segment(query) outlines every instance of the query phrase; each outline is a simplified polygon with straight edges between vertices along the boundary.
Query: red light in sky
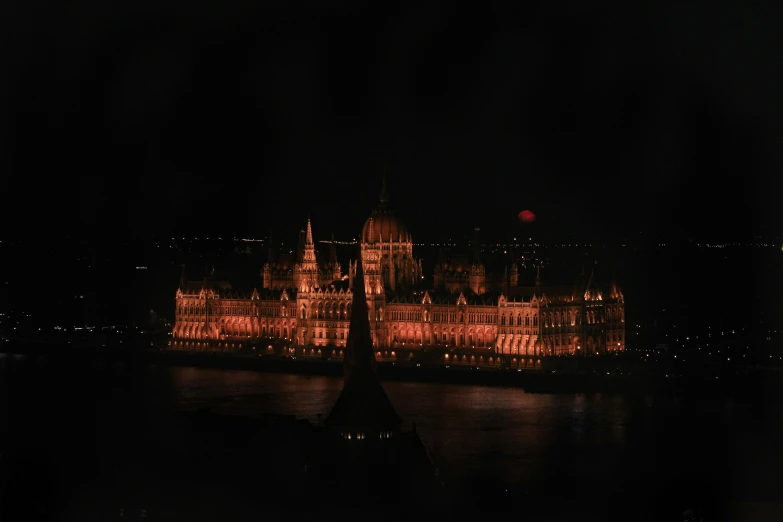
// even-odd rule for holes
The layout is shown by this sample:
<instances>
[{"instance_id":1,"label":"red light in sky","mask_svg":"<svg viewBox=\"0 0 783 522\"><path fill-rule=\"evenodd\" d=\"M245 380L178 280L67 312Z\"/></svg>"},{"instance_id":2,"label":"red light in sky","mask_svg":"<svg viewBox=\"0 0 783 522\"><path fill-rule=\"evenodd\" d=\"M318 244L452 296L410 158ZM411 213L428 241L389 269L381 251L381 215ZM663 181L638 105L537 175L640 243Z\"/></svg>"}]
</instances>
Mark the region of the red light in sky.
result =
<instances>
[{"instance_id":1,"label":"red light in sky","mask_svg":"<svg viewBox=\"0 0 783 522\"><path fill-rule=\"evenodd\" d=\"M531 223L535 221L536 220L536 216L532 211L528 210L524 210L519 213L518 218L520 222L527 223Z\"/></svg>"}]
</instances>

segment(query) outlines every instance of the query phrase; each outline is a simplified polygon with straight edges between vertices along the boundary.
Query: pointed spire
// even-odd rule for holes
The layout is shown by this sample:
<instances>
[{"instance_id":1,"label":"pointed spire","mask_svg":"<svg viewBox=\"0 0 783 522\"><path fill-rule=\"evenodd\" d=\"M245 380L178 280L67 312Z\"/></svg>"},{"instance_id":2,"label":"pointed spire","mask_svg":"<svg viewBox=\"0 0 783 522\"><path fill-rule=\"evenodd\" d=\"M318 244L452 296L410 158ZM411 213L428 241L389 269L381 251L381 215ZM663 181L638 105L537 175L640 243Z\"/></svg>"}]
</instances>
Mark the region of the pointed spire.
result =
<instances>
[{"instance_id":1,"label":"pointed spire","mask_svg":"<svg viewBox=\"0 0 783 522\"><path fill-rule=\"evenodd\" d=\"M387 181L387 170L389 169L384 169L382 176L382 185L380 195L380 202L382 206L388 204L389 198L388 194Z\"/></svg>"},{"instance_id":2,"label":"pointed spire","mask_svg":"<svg viewBox=\"0 0 783 522\"><path fill-rule=\"evenodd\" d=\"M369 320L369 310L367 305L363 264L361 256L361 250L359 250L359 256L356 263L351 314L349 329L344 358L344 378L346 383L352 372L362 370L374 371L375 361L372 338Z\"/></svg>"},{"instance_id":3,"label":"pointed spire","mask_svg":"<svg viewBox=\"0 0 783 522\"><path fill-rule=\"evenodd\" d=\"M398 430L401 420L388 398L374 371L375 361L365 291L364 273L360 247L357 262L349 333L345 351L344 364L345 377L343 389L325 423L328 427L337 428L347 427L353 429Z\"/></svg>"},{"instance_id":4,"label":"pointed spire","mask_svg":"<svg viewBox=\"0 0 783 522\"><path fill-rule=\"evenodd\" d=\"M616 299L619 296L620 292L618 288L616 277L616 267L613 267L611 282L611 297Z\"/></svg>"},{"instance_id":5,"label":"pointed spire","mask_svg":"<svg viewBox=\"0 0 783 522\"><path fill-rule=\"evenodd\" d=\"M539 264L537 267L537 271L535 283L536 286L541 286L542 282L541 278L540 269L541 265Z\"/></svg>"},{"instance_id":6,"label":"pointed spire","mask_svg":"<svg viewBox=\"0 0 783 522\"><path fill-rule=\"evenodd\" d=\"M311 222L309 218L308 217L306 233L305 246L309 246L313 244L312 230L311 226Z\"/></svg>"},{"instance_id":7,"label":"pointed spire","mask_svg":"<svg viewBox=\"0 0 783 522\"><path fill-rule=\"evenodd\" d=\"M594 299L598 297L598 290L596 280L595 282L594 268L591 268L590 276L584 286L585 298Z\"/></svg>"}]
</instances>

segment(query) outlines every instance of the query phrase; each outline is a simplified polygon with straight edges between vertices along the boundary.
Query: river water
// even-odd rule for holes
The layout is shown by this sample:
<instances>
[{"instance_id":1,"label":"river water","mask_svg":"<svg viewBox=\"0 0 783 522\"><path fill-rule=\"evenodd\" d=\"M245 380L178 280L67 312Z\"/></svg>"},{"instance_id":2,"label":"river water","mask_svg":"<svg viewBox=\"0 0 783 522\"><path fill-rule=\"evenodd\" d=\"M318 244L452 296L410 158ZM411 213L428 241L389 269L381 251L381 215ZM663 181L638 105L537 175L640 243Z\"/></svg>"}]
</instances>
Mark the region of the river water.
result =
<instances>
[{"instance_id":1,"label":"river water","mask_svg":"<svg viewBox=\"0 0 783 522\"><path fill-rule=\"evenodd\" d=\"M572 503L576 513L584 503L621 506L625 509L649 510L665 504L670 511L696 507L724 514L738 503L767 503L777 501L783 488L783 413L764 399L749 403L734 401L592 394L529 394L518 388L491 387L408 382L385 382L383 387L403 420L416 423L422 438L451 486L466 491L484 484L510 489L519 503ZM120 439L113 435L140 423L154 424L156 416L167 412L208 408L215 412L248 415L263 413L291 414L317 422L317 414L328 414L343 385L340 378L154 365L131 369L121 364L85 364L75 367L44 360L28 361L4 355L0 361L2 383L0 427L6 454L21 448L63 447L65 440L75 448L95 448L108 447Z\"/></svg>"}]
</instances>

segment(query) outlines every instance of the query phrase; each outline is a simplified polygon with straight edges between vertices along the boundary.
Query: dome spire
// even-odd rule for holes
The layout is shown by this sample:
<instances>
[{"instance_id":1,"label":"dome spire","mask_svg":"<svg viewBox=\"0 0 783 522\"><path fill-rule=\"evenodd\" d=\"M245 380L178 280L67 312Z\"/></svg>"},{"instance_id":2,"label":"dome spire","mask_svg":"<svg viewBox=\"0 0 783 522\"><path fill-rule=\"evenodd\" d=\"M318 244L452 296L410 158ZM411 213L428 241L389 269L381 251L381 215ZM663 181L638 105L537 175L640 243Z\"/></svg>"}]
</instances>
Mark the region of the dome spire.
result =
<instances>
[{"instance_id":1,"label":"dome spire","mask_svg":"<svg viewBox=\"0 0 783 522\"><path fill-rule=\"evenodd\" d=\"M388 203L389 199L387 185L387 170L389 169L384 169L382 176L382 185L380 195L380 201L381 205L385 205Z\"/></svg>"}]
</instances>

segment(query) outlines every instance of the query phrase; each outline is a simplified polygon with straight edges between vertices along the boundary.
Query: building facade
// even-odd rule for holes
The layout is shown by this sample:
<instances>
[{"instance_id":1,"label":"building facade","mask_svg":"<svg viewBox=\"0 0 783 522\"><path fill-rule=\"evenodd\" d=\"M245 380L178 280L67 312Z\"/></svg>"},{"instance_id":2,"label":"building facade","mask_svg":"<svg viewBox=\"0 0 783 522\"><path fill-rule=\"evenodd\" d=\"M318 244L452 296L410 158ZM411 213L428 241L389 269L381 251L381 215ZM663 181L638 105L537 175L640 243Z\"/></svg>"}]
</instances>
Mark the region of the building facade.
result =
<instances>
[{"instance_id":1,"label":"building facade","mask_svg":"<svg viewBox=\"0 0 783 522\"><path fill-rule=\"evenodd\" d=\"M624 296L614 282L605 290L597 284L594 274L583 274L575 284L566 286L544 285L538 272L534 286L519 286L519 272L516 263L507 267L502 276L488 274L475 242L472 259L435 263L432 288L422 288L422 261L414 257L412 236L390 207L385 180L379 204L364 224L359 249L363 265L370 326L377 360L398 360L402 354L438 346L453 363L499 363L500 359L525 366L538 364L543 355L593 355L625 350L626 341ZM343 274L333 248L326 263L317 261L311 223L309 219L296 259L269 259L262 269L262 288L243 295L233 291L230 283L206 277L203 281L186 281L183 276L176 294L175 323L172 334L172 347L190 349L212 346L235 348L251 343L308 357L342 358L350 322L356 261L349 261L348 274Z\"/></svg>"}]
</instances>

